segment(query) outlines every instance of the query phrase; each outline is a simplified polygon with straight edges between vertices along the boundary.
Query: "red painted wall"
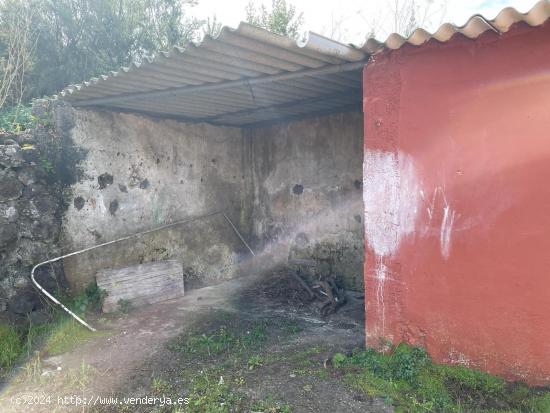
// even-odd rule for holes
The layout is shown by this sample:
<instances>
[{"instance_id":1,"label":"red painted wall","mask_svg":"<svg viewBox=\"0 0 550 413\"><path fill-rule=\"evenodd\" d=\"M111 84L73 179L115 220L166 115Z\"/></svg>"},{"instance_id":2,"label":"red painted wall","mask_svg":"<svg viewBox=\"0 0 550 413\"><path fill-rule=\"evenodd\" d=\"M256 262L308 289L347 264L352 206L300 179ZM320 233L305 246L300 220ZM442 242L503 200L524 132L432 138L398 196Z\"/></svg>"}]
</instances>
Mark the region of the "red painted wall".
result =
<instances>
[{"instance_id":1,"label":"red painted wall","mask_svg":"<svg viewBox=\"0 0 550 413\"><path fill-rule=\"evenodd\" d=\"M474 41L458 36L443 44L432 41L421 47L408 46L375 57L364 70L365 149L364 182L366 249L365 269L367 345L378 345L380 337L424 345L436 361L468 364L511 379L525 380L533 384L550 384L550 21L535 29L519 24L502 36L487 32Z\"/></svg>"}]
</instances>

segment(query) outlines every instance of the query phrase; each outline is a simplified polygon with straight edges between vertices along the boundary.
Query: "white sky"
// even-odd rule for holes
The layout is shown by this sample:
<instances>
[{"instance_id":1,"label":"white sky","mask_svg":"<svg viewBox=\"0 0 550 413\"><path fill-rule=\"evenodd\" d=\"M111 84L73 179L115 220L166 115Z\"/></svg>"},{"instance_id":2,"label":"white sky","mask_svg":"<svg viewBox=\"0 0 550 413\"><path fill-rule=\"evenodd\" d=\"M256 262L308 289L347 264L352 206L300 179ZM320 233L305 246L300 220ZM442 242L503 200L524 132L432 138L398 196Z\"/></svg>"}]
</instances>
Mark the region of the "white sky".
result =
<instances>
[{"instance_id":1,"label":"white sky","mask_svg":"<svg viewBox=\"0 0 550 413\"><path fill-rule=\"evenodd\" d=\"M304 18L303 30L307 30L331 36L341 41L357 44L362 44L375 21L376 38L383 41L392 30L390 7L394 0L286 0L296 6L297 10L303 12ZM463 25L469 17L475 14L481 14L491 19L503 8L509 6L515 7L519 12L526 12L537 2L535 0L432 0L436 3L432 8L433 17L425 25L429 31L434 31L442 22L449 22L459 25ZM215 15L225 26L236 27L245 17L245 8L250 0L198 0L199 4L192 9L192 14L200 19ZM331 31L331 21L342 22L340 31L335 32ZM270 4L271 0L254 0L258 4ZM446 4L444 12L438 4L442 1ZM417 3L430 0L416 0Z\"/></svg>"}]
</instances>

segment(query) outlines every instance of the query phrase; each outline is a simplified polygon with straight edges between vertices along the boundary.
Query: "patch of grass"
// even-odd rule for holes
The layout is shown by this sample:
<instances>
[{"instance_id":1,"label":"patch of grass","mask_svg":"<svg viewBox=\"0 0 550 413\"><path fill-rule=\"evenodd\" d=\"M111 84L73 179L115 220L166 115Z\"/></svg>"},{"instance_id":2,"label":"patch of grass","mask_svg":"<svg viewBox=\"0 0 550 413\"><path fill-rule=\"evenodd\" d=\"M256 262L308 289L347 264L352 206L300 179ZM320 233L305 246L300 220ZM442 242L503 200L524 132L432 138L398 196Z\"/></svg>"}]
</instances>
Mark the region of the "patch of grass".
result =
<instances>
[{"instance_id":1,"label":"patch of grass","mask_svg":"<svg viewBox=\"0 0 550 413\"><path fill-rule=\"evenodd\" d=\"M396 411L419 412L461 412L468 411L501 412L550 412L550 393L542 394L524 385L507 383L502 379L484 372L458 365L440 365L432 362L424 349L400 344L387 353L379 352L373 349L355 352L348 356L337 352L332 359L333 368L343 370L346 382L373 397L381 397L396 407Z\"/></svg>"},{"instance_id":2,"label":"patch of grass","mask_svg":"<svg viewBox=\"0 0 550 413\"><path fill-rule=\"evenodd\" d=\"M2 323L0 326L0 369L11 367L12 363L18 358L23 351L24 347L20 334L14 326Z\"/></svg>"},{"instance_id":3,"label":"patch of grass","mask_svg":"<svg viewBox=\"0 0 550 413\"><path fill-rule=\"evenodd\" d=\"M251 405L251 412L274 413L290 413L291 411L289 404L275 402L277 401L270 397L265 400L254 401Z\"/></svg>"},{"instance_id":4,"label":"patch of grass","mask_svg":"<svg viewBox=\"0 0 550 413\"><path fill-rule=\"evenodd\" d=\"M118 310L123 314L128 314L132 308L131 301L126 299L120 299L117 303L118 306Z\"/></svg>"},{"instance_id":5,"label":"patch of grass","mask_svg":"<svg viewBox=\"0 0 550 413\"><path fill-rule=\"evenodd\" d=\"M179 337L168 345L171 350L201 356L217 356L225 353L246 350L257 349L266 342L268 338L267 331L267 326L265 322L254 322L245 332L237 333L229 330L227 326L222 326L213 332L208 334L184 336Z\"/></svg>"},{"instance_id":6,"label":"patch of grass","mask_svg":"<svg viewBox=\"0 0 550 413\"><path fill-rule=\"evenodd\" d=\"M84 327L71 318L65 318L65 319L54 324L51 329L47 338L44 343L44 351L51 355L58 355L72 350L82 343L97 334Z\"/></svg>"},{"instance_id":7,"label":"patch of grass","mask_svg":"<svg viewBox=\"0 0 550 413\"><path fill-rule=\"evenodd\" d=\"M189 404L186 409L186 412L193 413L202 413L206 412L213 413L226 413L240 411L244 411L245 397L242 393L236 391L223 381L218 375L208 371L202 371L193 377L188 395L189 400Z\"/></svg>"},{"instance_id":8,"label":"patch of grass","mask_svg":"<svg viewBox=\"0 0 550 413\"><path fill-rule=\"evenodd\" d=\"M151 389L152 393L156 396L168 396L172 393L173 389L171 384L163 378L156 377L152 380L151 385Z\"/></svg>"},{"instance_id":9,"label":"patch of grass","mask_svg":"<svg viewBox=\"0 0 550 413\"><path fill-rule=\"evenodd\" d=\"M18 357L26 353L27 360L32 362L32 354L38 349L52 355L56 355L70 351L93 336L102 333L94 333L82 326L58 308L52 308L51 313L51 318L49 322L38 325L30 323L17 327L6 324L0 324L0 377L7 371ZM98 288L96 284L92 283L86 288L84 292L72 298L66 297L63 300L69 308L78 314L83 314L91 310L100 310L105 293Z\"/></svg>"}]
</instances>

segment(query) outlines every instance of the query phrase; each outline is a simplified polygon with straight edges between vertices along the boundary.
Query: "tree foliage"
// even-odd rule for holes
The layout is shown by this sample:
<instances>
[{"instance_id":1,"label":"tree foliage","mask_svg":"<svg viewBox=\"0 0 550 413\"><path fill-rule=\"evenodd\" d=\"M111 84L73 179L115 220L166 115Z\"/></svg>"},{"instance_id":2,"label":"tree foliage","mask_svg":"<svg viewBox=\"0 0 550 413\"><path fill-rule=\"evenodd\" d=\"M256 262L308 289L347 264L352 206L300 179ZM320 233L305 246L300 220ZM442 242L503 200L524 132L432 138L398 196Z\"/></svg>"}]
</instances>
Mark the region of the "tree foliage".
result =
<instances>
[{"instance_id":1,"label":"tree foliage","mask_svg":"<svg viewBox=\"0 0 550 413\"><path fill-rule=\"evenodd\" d=\"M25 86L26 91L24 99L52 94L69 84L79 82L129 64L133 60L140 60L160 50L166 50L175 45L184 45L196 37L202 22L187 16L188 8L196 4L196 0L0 0L0 21L3 29L6 25L2 22L17 12L18 8L25 7L32 11L32 15L25 16L34 37L30 43L35 47L32 54L32 69L26 72ZM0 39L0 59L7 59L8 36L2 35Z\"/></svg>"},{"instance_id":2,"label":"tree foliage","mask_svg":"<svg viewBox=\"0 0 550 413\"><path fill-rule=\"evenodd\" d=\"M272 0L271 9L262 4L258 9L251 0L246 7L246 21L251 24L282 35L294 38L298 38L300 34L300 30L303 23L303 13L298 13L294 5L287 4L286 0Z\"/></svg>"},{"instance_id":3,"label":"tree foliage","mask_svg":"<svg viewBox=\"0 0 550 413\"><path fill-rule=\"evenodd\" d=\"M24 97L27 76L32 66L32 60L34 53L36 34L32 27L32 21L33 11L27 2L12 0L6 0L3 4L6 8L0 11L0 109L5 105L14 106L19 104Z\"/></svg>"}]
</instances>

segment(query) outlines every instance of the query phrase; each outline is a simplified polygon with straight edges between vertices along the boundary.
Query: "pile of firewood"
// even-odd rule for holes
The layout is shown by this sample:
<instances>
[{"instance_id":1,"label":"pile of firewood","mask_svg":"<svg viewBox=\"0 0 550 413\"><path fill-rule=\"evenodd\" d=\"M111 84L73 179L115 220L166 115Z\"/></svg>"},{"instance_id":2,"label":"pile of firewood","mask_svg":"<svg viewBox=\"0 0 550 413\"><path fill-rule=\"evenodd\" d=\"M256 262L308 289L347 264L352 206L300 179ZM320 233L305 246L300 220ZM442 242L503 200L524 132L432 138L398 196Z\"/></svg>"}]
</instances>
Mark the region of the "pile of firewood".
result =
<instances>
[{"instance_id":1,"label":"pile of firewood","mask_svg":"<svg viewBox=\"0 0 550 413\"><path fill-rule=\"evenodd\" d=\"M291 265L289 271L289 276L293 278L296 282L295 284L300 288L300 296L304 302L316 306L320 314L324 317L337 311L337 309L346 303L346 299L345 290L339 286L337 281L333 275L316 275L314 280L310 280L311 277L302 276L300 269L300 265L296 266ZM306 265L310 263L305 260L293 260L288 263Z\"/></svg>"}]
</instances>

